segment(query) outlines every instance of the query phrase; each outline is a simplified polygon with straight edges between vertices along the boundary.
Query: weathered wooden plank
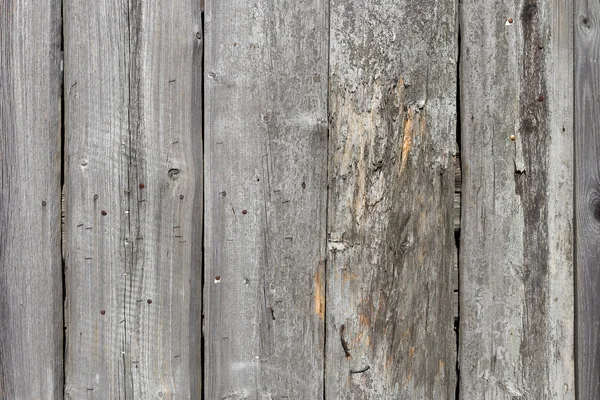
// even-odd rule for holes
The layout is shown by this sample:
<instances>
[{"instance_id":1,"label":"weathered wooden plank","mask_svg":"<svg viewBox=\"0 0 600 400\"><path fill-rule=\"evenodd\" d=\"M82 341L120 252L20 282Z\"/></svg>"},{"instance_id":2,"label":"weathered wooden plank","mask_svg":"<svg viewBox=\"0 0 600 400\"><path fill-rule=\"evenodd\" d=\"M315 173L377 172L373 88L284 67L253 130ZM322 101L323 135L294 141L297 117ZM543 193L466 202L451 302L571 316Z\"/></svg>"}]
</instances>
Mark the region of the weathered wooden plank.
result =
<instances>
[{"instance_id":1,"label":"weathered wooden plank","mask_svg":"<svg viewBox=\"0 0 600 400\"><path fill-rule=\"evenodd\" d=\"M529 0L523 1L470 0L462 2L461 103L462 210L460 260L460 398L511 399L574 399L573 308L573 212L572 189L573 159L572 55L571 2L564 0Z\"/></svg>"},{"instance_id":2,"label":"weathered wooden plank","mask_svg":"<svg viewBox=\"0 0 600 400\"><path fill-rule=\"evenodd\" d=\"M65 18L66 172L67 313L66 398L201 398L201 366L202 162L202 30L200 3L177 0L166 2L92 2L66 1Z\"/></svg>"},{"instance_id":3,"label":"weathered wooden plank","mask_svg":"<svg viewBox=\"0 0 600 400\"><path fill-rule=\"evenodd\" d=\"M453 327L452 290L451 280L455 247L453 209L455 180L456 120L457 4L453 1L414 0L398 1L377 0L366 3L354 0L331 0L330 103L330 176L329 180L326 351L326 397L333 399L359 398L364 399L454 399L456 343Z\"/></svg>"},{"instance_id":4,"label":"weathered wooden plank","mask_svg":"<svg viewBox=\"0 0 600 400\"><path fill-rule=\"evenodd\" d=\"M14 1L0 1L0 271L0 397L4 399L62 398L63 308L60 220L61 212L61 99L60 94L61 72L61 42L60 1L42 0L38 2Z\"/></svg>"},{"instance_id":5,"label":"weathered wooden plank","mask_svg":"<svg viewBox=\"0 0 600 400\"><path fill-rule=\"evenodd\" d=\"M576 290L577 306L577 363L578 399L600 399L600 271L598 267L600 260L600 248L598 244L598 234L600 230L600 180L599 159L600 127L598 98L600 91L600 68L597 61L600 53L600 4L596 2L577 0L575 4L574 22L575 48L575 107L575 148L576 162L575 166L576 216L576 271L577 281Z\"/></svg>"},{"instance_id":6,"label":"weathered wooden plank","mask_svg":"<svg viewBox=\"0 0 600 400\"><path fill-rule=\"evenodd\" d=\"M321 399L323 394L325 224L327 157L327 3L321 1L211 0L206 2L205 21L206 45L205 78L206 207L205 218L205 399L283 398L298 399Z\"/></svg>"}]
</instances>

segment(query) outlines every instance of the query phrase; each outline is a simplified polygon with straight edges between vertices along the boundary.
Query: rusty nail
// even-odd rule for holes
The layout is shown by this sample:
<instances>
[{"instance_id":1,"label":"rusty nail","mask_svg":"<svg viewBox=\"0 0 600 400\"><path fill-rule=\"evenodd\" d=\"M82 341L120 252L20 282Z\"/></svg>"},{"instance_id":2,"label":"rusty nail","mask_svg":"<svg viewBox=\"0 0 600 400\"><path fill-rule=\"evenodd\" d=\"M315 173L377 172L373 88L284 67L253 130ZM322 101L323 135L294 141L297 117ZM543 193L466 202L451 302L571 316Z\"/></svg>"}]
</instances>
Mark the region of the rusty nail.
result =
<instances>
[{"instance_id":1,"label":"rusty nail","mask_svg":"<svg viewBox=\"0 0 600 400\"><path fill-rule=\"evenodd\" d=\"M220 281L221 278L220 275L216 275L218 276L215 276L215 281L218 281L216 282Z\"/></svg>"},{"instance_id":2,"label":"rusty nail","mask_svg":"<svg viewBox=\"0 0 600 400\"><path fill-rule=\"evenodd\" d=\"M508 18L508 20L507 20L509 24L512 24L513 22L513 18L511 17L512 18Z\"/></svg>"},{"instance_id":3,"label":"rusty nail","mask_svg":"<svg viewBox=\"0 0 600 400\"><path fill-rule=\"evenodd\" d=\"M543 102L544 100L544 96L542 95L541 94L538 98L539 103L540 102Z\"/></svg>"},{"instance_id":4,"label":"rusty nail","mask_svg":"<svg viewBox=\"0 0 600 400\"><path fill-rule=\"evenodd\" d=\"M516 141L516 136L515 135L511 135L510 138L511 141Z\"/></svg>"},{"instance_id":5,"label":"rusty nail","mask_svg":"<svg viewBox=\"0 0 600 400\"><path fill-rule=\"evenodd\" d=\"M146 186L142 183L139 184L139 189L144 189L145 187Z\"/></svg>"},{"instance_id":6,"label":"rusty nail","mask_svg":"<svg viewBox=\"0 0 600 400\"><path fill-rule=\"evenodd\" d=\"M150 299L148 299L147 302L148 304L152 304L152 300Z\"/></svg>"},{"instance_id":7,"label":"rusty nail","mask_svg":"<svg viewBox=\"0 0 600 400\"><path fill-rule=\"evenodd\" d=\"M184 195L181 194L179 197L181 201L182 200L184 199Z\"/></svg>"},{"instance_id":8,"label":"rusty nail","mask_svg":"<svg viewBox=\"0 0 600 400\"><path fill-rule=\"evenodd\" d=\"M243 215L247 214L247 210L243 209L245 210L242 210L242 214L245 214Z\"/></svg>"},{"instance_id":9,"label":"rusty nail","mask_svg":"<svg viewBox=\"0 0 600 400\"><path fill-rule=\"evenodd\" d=\"M107 212L104 210L102 210L101 213L103 216L107 215Z\"/></svg>"},{"instance_id":10,"label":"rusty nail","mask_svg":"<svg viewBox=\"0 0 600 400\"><path fill-rule=\"evenodd\" d=\"M101 310L100 313L101 315L105 315L105 310Z\"/></svg>"}]
</instances>

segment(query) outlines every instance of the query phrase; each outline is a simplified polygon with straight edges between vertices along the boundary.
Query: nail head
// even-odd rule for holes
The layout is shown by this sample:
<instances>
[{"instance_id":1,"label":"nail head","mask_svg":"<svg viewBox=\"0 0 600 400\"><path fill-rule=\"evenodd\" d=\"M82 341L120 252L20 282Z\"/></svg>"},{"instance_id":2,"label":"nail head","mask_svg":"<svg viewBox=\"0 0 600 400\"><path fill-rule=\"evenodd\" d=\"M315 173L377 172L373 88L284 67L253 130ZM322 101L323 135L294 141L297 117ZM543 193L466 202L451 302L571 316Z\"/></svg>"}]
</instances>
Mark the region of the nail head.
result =
<instances>
[{"instance_id":1,"label":"nail head","mask_svg":"<svg viewBox=\"0 0 600 400\"><path fill-rule=\"evenodd\" d=\"M107 212L104 210L102 210L101 213L104 217L105 216L107 215Z\"/></svg>"},{"instance_id":2,"label":"nail head","mask_svg":"<svg viewBox=\"0 0 600 400\"><path fill-rule=\"evenodd\" d=\"M105 310L101 310L100 313L101 315L105 315Z\"/></svg>"}]
</instances>

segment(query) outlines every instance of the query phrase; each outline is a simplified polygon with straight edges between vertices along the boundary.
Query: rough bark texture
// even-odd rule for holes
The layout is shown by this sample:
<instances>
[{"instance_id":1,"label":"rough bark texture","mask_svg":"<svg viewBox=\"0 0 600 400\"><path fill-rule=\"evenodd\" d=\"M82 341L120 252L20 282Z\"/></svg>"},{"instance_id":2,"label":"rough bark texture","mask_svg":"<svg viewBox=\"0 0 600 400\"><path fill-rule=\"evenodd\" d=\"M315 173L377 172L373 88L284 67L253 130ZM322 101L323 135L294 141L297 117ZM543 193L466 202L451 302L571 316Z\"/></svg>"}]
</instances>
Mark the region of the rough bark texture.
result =
<instances>
[{"instance_id":1,"label":"rough bark texture","mask_svg":"<svg viewBox=\"0 0 600 400\"><path fill-rule=\"evenodd\" d=\"M600 119L600 106L598 102L600 91L600 68L597 62L600 52L600 3L591 1L577 0L574 14L575 48L575 87L576 187L576 209L577 289L577 357L578 379L578 399L600 399L600 271L598 267L600 262L600 249L598 238L600 231Z\"/></svg>"},{"instance_id":2,"label":"rough bark texture","mask_svg":"<svg viewBox=\"0 0 600 400\"><path fill-rule=\"evenodd\" d=\"M201 398L201 356L202 170L202 38L200 3L181 0L164 2L136 1L83 2L65 1L65 88L67 145L65 154L66 196L66 265L67 309L66 398L113 398Z\"/></svg>"},{"instance_id":3,"label":"rough bark texture","mask_svg":"<svg viewBox=\"0 0 600 400\"><path fill-rule=\"evenodd\" d=\"M325 301L325 259L327 111L327 3L321 1L211 0L206 3L205 24L206 40L205 85L206 167L205 296L205 399L283 398L296 399L322 399Z\"/></svg>"},{"instance_id":4,"label":"rough bark texture","mask_svg":"<svg viewBox=\"0 0 600 400\"><path fill-rule=\"evenodd\" d=\"M461 95L463 190L460 260L461 337L460 344L461 397L495 399L574 399L573 314L572 176L573 172L572 137L572 38L569 2L561 0L504 2L467 0L462 5Z\"/></svg>"},{"instance_id":5,"label":"rough bark texture","mask_svg":"<svg viewBox=\"0 0 600 400\"><path fill-rule=\"evenodd\" d=\"M0 326L0 399L62 398L63 313L62 270L60 242L61 190L61 101L60 92L61 74L60 1L42 0L38 2L14 1L0 1Z\"/></svg>"},{"instance_id":6,"label":"rough bark texture","mask_svg":"<svg viewBox=\"0 0 600 400\"><path fill-rule=\"evenodd\" d=\"M455 178L456 118L457 6L455 1L371 1L366 8L363 2L352 0L331 0L329 185L326 340L326 399L388 399L453 398L455 386L455 339L453 333L452 287L451 283L454 261L454 232L453 209Z\"/></svg>"}]
</instances>

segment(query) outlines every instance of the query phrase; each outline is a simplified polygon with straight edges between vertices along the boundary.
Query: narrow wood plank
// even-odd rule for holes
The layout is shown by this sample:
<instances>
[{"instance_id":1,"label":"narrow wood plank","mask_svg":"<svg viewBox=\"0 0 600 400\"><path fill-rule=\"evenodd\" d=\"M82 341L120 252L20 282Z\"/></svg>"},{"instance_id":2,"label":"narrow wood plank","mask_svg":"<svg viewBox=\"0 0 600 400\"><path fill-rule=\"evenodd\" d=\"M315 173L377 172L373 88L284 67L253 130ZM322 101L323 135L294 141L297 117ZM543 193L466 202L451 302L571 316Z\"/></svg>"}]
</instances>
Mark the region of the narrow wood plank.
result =
<instances>
[{"instance_id":1,"label":"narrow wood plank","mask_svg":"<svg viewBox=\"0 0 600 400\"><path fill-rule=\"evenodd\" d=\"M325 224L327 153L327 3L322 1L212 0L206 2L205 27L206 41L205 82L206 172L205 255L205 399L321 399L323 394Z\"/></svg>"},{"instance_id":2,"label":"narrow wood plank","mask_svg":"<svg viewBox=\"0 0 600 400\"><path fill-rule=\"evenodd\" d=\"M578 399L600 399L600 298L600 272L598 268L600 260L600 249L597 238L600 231L600 172L599 168L600 152L600 129L598 96L600 92L600 68L597 64L597 59L600 53L600 4L591 1L577 0L575 4L574 23L575 47L575 131L576 177L575 181L576 199L576 229L577 323L577 367Z\"/></svg>"},{"instance_id":3,"label":"narrow wood plank","mask_svg":"<svg viewBox=\"0 0 600 400\"><path fill-rule=\"evenodd\" d=\"M399 1L377 0L365 4L356 0L331 0L330 103L330 163L328 225L326 380L326 399L454 399L455 383L456 340L453 328L453 290L451 282L455 249L453 208L455 180L456 120L457 5L455 1L411 0Z\"/></svg>"},{"instance_id":4,"label":"narrow wood plank","mask_svg":"<svg viewBox=\"0 0 600 400\"><path fill-rule=\"evenodd\" d=\"M574 399L573 306L573 217L572 184L573 166L572 45L571 2L564 0L531 0L521 1L469 0L462 3L461 91L462 157L462 204L460 266L460 398L511 399Z\"/></svg>"},{"instance_id":5,"label":"narrow wood plank","mask_svg":"<svg viewBox=\"0 0 600 400\"><path fill-rule=\"evenodd\" d=\"M63 374L63 311L61 240L61 99L60 95L61 73L61 2L53 0L42 0L38 2L16 1L1 1L0 6L0 319L0 397L4 399L62 398Z\"/></svg>"},{"instance_id":6,"label":"narrow wood plank","mask_svg":"<svg viewBox=\"0 0 600 400\"><path fill-rule=\"evenodd\" d=\"M67 159L66 163L67 319L66 398L89 398L201 398L201 370L202 160L202 30L200 3L178 0L166 2L65 2L65 66Z\"/></svg>"}]
</instances>

